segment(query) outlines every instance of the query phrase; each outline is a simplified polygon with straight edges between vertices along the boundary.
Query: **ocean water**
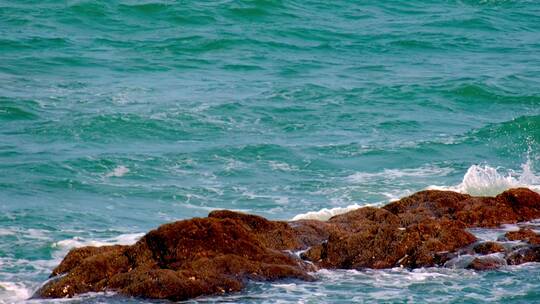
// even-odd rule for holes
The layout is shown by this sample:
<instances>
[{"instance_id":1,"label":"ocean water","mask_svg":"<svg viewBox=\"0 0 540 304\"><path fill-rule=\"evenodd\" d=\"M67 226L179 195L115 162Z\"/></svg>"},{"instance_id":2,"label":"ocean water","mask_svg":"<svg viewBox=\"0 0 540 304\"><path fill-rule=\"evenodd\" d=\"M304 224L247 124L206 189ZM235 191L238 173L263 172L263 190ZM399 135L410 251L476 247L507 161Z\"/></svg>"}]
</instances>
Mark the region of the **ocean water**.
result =
<instances>
[{"instance_id":1,"label":"ocean water","mask_svg":"<svg viewBox=\"0 0 540 304\"><path fill-rule=\"evenodd\" d=\"M258 214L272 219L323 218L367 204L381 204L426 188L442 188L480 195L492 195L515 186L540 187L540 2L521 0L375 1L222 0L218 1L117 0L105 1L0 1L0 303L26 302L70 248L77 246L135 242L143 233L165 222L205 215L211 210L225 208ZM271 283L251 283L246 291L224 297L208 297L191 301L239 303L337 303L342 302L435 303L540 303L540 264L531 264L485 272L456 269L395 269L376 271L319 271L317 282L282 281ZM89 294L69 300L28 301L32 303L151 303L110 294Z\"/></svg>"}]
</instances>

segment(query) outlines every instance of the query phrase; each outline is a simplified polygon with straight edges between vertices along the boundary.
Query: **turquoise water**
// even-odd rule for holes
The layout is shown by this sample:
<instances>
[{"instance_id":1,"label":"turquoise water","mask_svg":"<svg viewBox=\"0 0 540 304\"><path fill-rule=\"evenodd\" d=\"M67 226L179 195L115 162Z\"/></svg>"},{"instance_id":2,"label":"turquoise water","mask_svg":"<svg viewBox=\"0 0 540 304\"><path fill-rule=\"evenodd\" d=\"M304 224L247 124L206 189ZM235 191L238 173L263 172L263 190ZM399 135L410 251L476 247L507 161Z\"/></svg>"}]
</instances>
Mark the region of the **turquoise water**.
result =
<instances>
[{"instance_id":1,"label":"turquoise water","mask_svg":"<svg viewBox=\"0 0 540 304\"><path fill-rule=\"evenodd\" d=\"M259 214L274 219L327 216L338 210L318 210L385 202L433 186L477 194L494 194L513 186L540 187L540 2L515 0L453 1L302 1L290 0L214 1L0 1L0 303L23 302L41 284L70 247L93 244L134 242L141 234L165 222L204 215L218 207ZM430 301L464 303L504 302L527 303L540 301L540 266L535 264L482 273L457 269L437 269L369 271L322 271L316 284L293 281L251 284L246 292L222 298L203 298L200 302L385 302L406 303ZM100 294L74 298L73 303L138 302L144 301Z\"/></svg>"}]
</instances>

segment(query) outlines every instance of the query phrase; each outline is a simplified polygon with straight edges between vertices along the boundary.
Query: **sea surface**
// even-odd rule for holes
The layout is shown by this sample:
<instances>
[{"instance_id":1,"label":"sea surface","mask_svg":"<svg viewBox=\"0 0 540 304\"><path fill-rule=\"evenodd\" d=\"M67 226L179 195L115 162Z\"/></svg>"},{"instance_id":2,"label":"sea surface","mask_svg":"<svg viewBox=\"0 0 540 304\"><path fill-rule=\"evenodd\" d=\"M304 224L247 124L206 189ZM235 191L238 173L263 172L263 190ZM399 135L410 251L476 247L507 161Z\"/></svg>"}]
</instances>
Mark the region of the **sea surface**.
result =
<instances>
[{"instance_id":1,"label":"sea surface","mask_svg":"<svg viewBox=\"0 0 540 304\"><path fill-rule=\"evenodd\" d=\"M540 190L540 2L523 0L355 1L268 0L220 1L111 0L107 1L0 1L0 303L26 302L70 248L87 245L134 243L146 231L170 221L206 215L211 210L225 208L258 214L272 219L323 218L367 204L383 204L426 188L442 188L480 195L494 195L510 187L525 186ZM246 291L222 297L205 297L188 303L372 303L529 303L540 302L540 264L528 264L484 272L447 268L371 270L318 271L318 282L286 281L250 284ZM69 300L33 300L29 303L153 303L111 294L88 294Z\"/></svg>"}]
</instances>

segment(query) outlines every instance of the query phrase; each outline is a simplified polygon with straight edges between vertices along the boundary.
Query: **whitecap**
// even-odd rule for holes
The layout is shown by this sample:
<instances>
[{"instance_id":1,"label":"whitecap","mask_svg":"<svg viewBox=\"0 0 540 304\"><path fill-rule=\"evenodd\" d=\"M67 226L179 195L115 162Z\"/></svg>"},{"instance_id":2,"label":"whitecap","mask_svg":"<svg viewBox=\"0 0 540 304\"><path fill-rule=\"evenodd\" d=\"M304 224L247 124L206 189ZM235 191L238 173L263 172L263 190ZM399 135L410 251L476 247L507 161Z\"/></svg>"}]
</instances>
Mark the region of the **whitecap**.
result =
<instances>
[{"instance_id":1,"label":"whitecap","mask_svg":"<svg viewBox=\"0 0 540 304\"><path fill-rule=\"evenodd\" d=\"M324 208L318 211L312 211L305 213L299 214L293 217L292 221L309 219L310 220L318 220L325 221L336 215L342 214L358 209L362 207L371 206L376 206L379 204L367 204L361 205L357 204L353 204L345 207L328 208Z\"/></svg>"},{"instance_id":2,"label":"whitecap","mask_svg":"<svg viewBox=\"0 0 540 304\"><path fill-rule=\"evenodd\" d=\"M138 241L145 233L132 233L130 234L122 234L118 236L112 238L100 240L90 240L80 237L72 237L74 238L59 241L52 244L52 247L61 249L66 251L74 248L86 246L94 246L117 245L131 245Z\"/></svg>"},{"instance_id":3,"label":"whitecap","mask_svg":"<svg viewBox=\"0 0 540 304\"><path fill-rule=\"evenodd\" d=\"M410 177L420 177L443 176L447 176L455 170L447 167L427 166L423 166L418 168L396 169L385 169L380 172L369 173L371 172L357 172L346 177L350 182L359 183L365 183L369 182L378 181L381 179L391 180L395 180Z\"/></svg>"},{"instance_id":4,"label":"whitecap","mask_svg":"<svg viewBox=\"0 0 540 304\"><path fill-rule=\"evenodd\" d=\"M117 166L113 171L106 174L105 176L108 177L121 177L125 175L126 173L130 172L129 168L128 168L124 166Z\"/></svg>"},{"instance_id":5,"label":"whitecap","mask_svg":"<svg viewBox=\"0 0 540 304\"><path fill-rule=\"evenodd\" d=\"M16 282L0 282L0 303L14 303L21 302L27 299L31 296L31 289L26 286L22 283Z\"/></svg>"},{"instance_id":6,"label":"whitecap","mask_svg":"<svg viewBox=\"0 0 540 304\"><path fill-rule=\"evenodd\" d=\"M454 186L439 186L433 185L426 188L428 190L448 190L478 196L494 196L501 193L506 190L519 187L526 187L540 193L540 177L534 173L530 160L521 165L521 171L507 170L506 173L502 173L500 168L495 168L488 165L473 165L469 167L462 180L462 182ZM387 169L381 172L373 173L358 172L347 177L351 181L357 183L366 183L377 179L384 178L395 180L406 177L422 177L442 175L449 175L454 169L427 166L415 169ZM382 203L376 204L354 204L344 207L328 208L324 208L318 211L311 211L294 216L291 220L312 219L321 220L325 221L333 216L345 213L366 206L380 206ZM388 202L396 201L405 194L411 194L410 190L399 192L403 195L399 196L389 192L381 193L388 198Z\"/></svg>"},{"instance_id":7,"label":"whitecap","mask_svg":"<svg viewBox=\"0 0 540 304\"><path fill-rule=\"evenodd\" d=\"M296 166L287 164L287 163L275 161L269 161L268 163L272 170L277 171L287 171L285 172L293 171L297 171L298 169Z\"/></svg>"},{"instance_id":8,"label":"whitecap","mask_svg":"<svg viewBox=\"0 0 540 304\"><path fill-rule=\"evenodd\" d=\"M449 190L479 196L494 196L512 188L522 187L526 187L540 193L540 177L534 174L530 160L521 165L521 171L508 170L504 174L501 168L495 168L488 165L473 165L469 167L460 184L453 186L430 186L426 189L445 190Z\"/></svg>"},{"instance_id":9,"label":"whitecap","mask_svg":"<svg viewBox=\"0 0 540 304\"><path fill-rule=\"evenodd\" d=\"M11 229L8 229L0 228L0 236L5 236L14 235L17 233Z\"/></svg>"}]
</instances>

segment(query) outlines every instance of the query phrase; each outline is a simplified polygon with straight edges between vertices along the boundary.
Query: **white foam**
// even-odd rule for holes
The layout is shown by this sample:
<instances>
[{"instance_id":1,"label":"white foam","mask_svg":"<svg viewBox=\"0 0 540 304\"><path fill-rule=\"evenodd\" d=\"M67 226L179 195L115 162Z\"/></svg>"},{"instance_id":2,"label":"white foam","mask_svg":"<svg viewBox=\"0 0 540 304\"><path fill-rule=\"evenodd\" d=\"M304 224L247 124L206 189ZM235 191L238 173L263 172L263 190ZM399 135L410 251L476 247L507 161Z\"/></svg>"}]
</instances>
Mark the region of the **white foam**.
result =
<instances>
[{"instance_id":1,"label":"white foam","mask_svg":"<svg viewBox=\"0 0 540 304\"><path fill-rule=\"evenodd\" d=\"M8 229L0 228L0 236L16 235L14 234L16 234L14 230Z\"/></svg>"},{"instance_id":2,"label":"white foam","mask_svg":"<svg viewBox=\"0 0 540 304\"><path fill-rule=\"evenodd\" d=\"M129 168L128 168L124 166L117 166L113 171L106 174L106 177L121 177L125 175L126 173L130 172Z\"/></svg>"},{"instance_id":3,"label":"white foam","mask_svg":"<svg viewBox=\"0 0 540 304\"><path fill-rule=\"evenodd\" d=\"M273 284L274 287L277 287L282 289L288 292L296 291L298 288L297 284L293 283L289 283L291 284Z\"/></svg>"},{"instance_id":4,"label":"white foam","mask_svg":"<svg viewBox=\"0 0 540 304\"><path fill-rule=\"evenodd\" d=\"M494 196L512 188L525 187L540 193L540 176L535 175L530 160L521 165L521 171L507 170L504 174L501 168L495 168L488 165L473 165L469 167L462 180L462 182L454 186L439 186L433 185L426 188L430 190L449 190L479 196ZM392 180L398 180L402 178L413 177L422 177L442 175L447 175L453 171L453 169L426 166L422 168L397 170L393 169L386 169L381 172L373 173L358 172L347 177L350 181L357 183L365 183L384 178ZM325 221L333 216L345 213L366 206L377 206L381 204L367 204L365 205L353 204L345 207L325 208L318 211L312 211L296 215L292 220L313 219ZM381 193L389 198L389 202L400 199L392 193ZM409 190L400 193L410 194Z\"/></svg>"},{"instance_id":5,"label":"white foam","mask_svg":"<svg viewBox=\"0 0 540 304\"><path fill-rule=\"evenodd\" d=\"M0 303L16 303L21 302L27 299L31 296L31 290L22 283L8 282L0 282Z\"/></svg>"},{"instance_id":6,"label":"white foam","mask_svg":"<svg viewBox=\"0 0 540 304\"><path fill-rule=\"evenodd\" d=\"M463 193L479 196L493 196L499 194L508 189L520 187L526 187L538 192L540 192L540 177L535 175L531 167L531 163L529 160L521 166L521 172L517 172L513 170L509 170L505 173L500 172L502 168L495 168L488 165L473 165L469 167L460 184L453 186L429 186L428 189L450 190Z\"/></svg>"},{"instance_id":7,"label":"white foam","mask_svg":"<svg viewBox=\"0 0 540 304\"><path fill-rule=\"evenodd\" d=\"M268 163L272 170L277 171L297 171L298 169L296 166L281 162L275 161L269 161Z\"/></svg>"},{"instance_id":8,"label":"white foam","mask_svg":"<svg viewBox=\"0 0 540 304\"><path fill-rule=\"evenodd\" d=\"M306 213L298 214L292 218L293 221L306 219L313 220L318 220L325 221L336 215L342 214L351 211L358 209L362 207L371 206L375 206L378 204L369 204L361 205L357 204L353 204L345 207L339 207L328 209L329 208L324 208L318 211L311 211Z\"/></svg>"},{"instance_id":9,"label":"white foam","mask_svg":"<svg viewBox=\"0 0 540 304\"><path fill-rule=\"evenodd\" d=\"M378 181L381 179L391 180L395 180L404 178L409 177L419 177L442 176L446 176L454 171L452 168L443 168L435 166L424 166L419 168L399 169L385 169L380 172L371 173L367 172L358 172L348 176L347 179L352 182L357 183L365 183L369 182Z\"/></svg>"},{"instance_id":10,"label":"white foam","mask_svg":"<svg viewBox=\"0 0 540 304\"><path fill-rule=\"evenodd\" d=\"M68 250L74 248L86 246L94 246L117 245L129 245L133 244L139 240L145 233L134 233L132 234L123 234L116 237L107 239L99 240L88 240L80 237L76 237L69 239L64 240L53 243L53 247L59 248L67 251Z\"/></svg>"}]
</instances>

